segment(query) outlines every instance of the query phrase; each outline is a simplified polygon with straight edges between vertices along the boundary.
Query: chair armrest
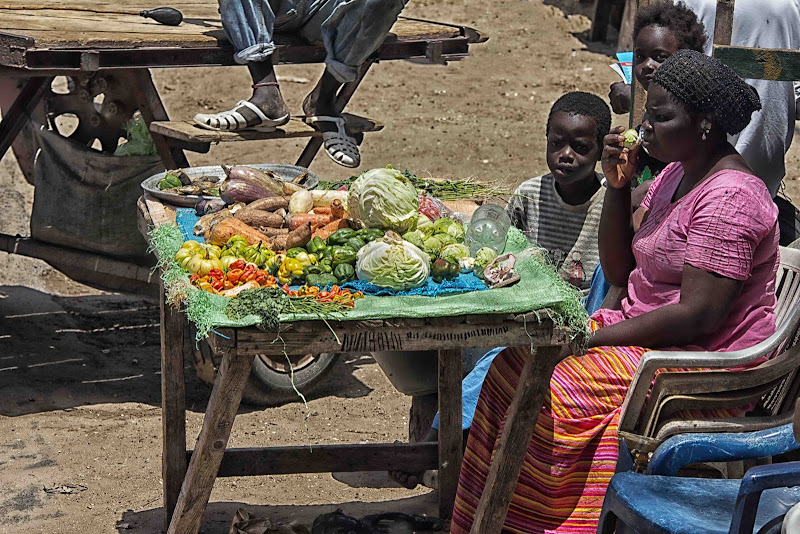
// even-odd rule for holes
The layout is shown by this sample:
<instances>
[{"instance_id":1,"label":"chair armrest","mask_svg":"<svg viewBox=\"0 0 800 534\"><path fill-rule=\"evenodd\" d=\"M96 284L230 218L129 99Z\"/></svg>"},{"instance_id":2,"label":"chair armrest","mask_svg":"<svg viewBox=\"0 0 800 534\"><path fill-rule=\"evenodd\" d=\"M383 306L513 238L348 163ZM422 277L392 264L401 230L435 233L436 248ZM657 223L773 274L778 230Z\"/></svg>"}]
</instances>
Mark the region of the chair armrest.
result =
<instances>
[{"instance_id":1,"label":"chair armrest","mask_svg":"<svg viewBox=\"0 0 800 534\"><path fill-rule=\"evenodd\" d=\"M755 346L737 351L725 352L681 351L651 351L644 354L635 373L621 410L619 430L634 432L655 375L659 369L735 368L751 364L760 358L774 353L791 333L795 332L800 322L800 306L795 306L773 335Z\"/></svg>"},{"instance_id":2,"label":"chair armrest","mask_svg":"<svg viewBox=\"0 0 800 534\"><path fill-rule=\"evenodd\" d=\"M760 498L762 492L769 489L790 487L800 485L800 462L787 462L753 467L745 473L740 486L729 532L737 534L752 533Z\"/></svg>"},{"instance_id":3,"label":"chair armrest","mask_svg":"<svg viewBox=\"0 0 800 534\"><path fill-rule=\"evenodd\" d=\"M694 463L719 461L728 462L772 456L800 448L793 435L792 424L787 424L774 428L756 432L734 433L693 433L676 436L669 439L656 449L648 465L647 474L674 476L685 466Z\"/></svg>"}]
</instances>

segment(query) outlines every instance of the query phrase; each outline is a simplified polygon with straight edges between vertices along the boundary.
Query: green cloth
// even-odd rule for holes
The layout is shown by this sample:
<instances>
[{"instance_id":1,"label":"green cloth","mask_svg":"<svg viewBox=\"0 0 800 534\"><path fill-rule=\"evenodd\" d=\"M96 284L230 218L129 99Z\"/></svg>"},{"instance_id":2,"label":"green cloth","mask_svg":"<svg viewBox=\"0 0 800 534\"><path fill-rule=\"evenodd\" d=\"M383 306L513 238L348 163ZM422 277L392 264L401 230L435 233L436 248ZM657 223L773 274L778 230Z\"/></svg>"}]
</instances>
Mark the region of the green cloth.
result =
<instances>
[{"instance_id":1,"label":"green cloth","mask_svg":"<svg viewBox=\"0 0 800 534\"><path fill-rule=\"evenodd\" d=\"M575 338L583 338L587 332L587 316L580 301L580 293L560 277L546 260L538 247L532 247L525 236L513 227L507 235L505 251L517 255L515 270L520 276L520 281L512 286L491 290L431 297L421 296L367 296L357 301L354 308L344 313L339 319L348 320L399 318L414 318L505 313L525 313L546 308L552 311L552 317L557 323L572 327ZM161 261L166 270L163 276L168 299L181 300L186 304L187 315L198 326L198 335L203 335L215 327L244 327L260 324L259 315L249 315L235 321L225 315L224 310L230 299L194 288L189 284L188 275L173 261ZM171 258L180 247L183 239L177 226L160 225L151 235L151 243L159 258ZM279 322L320 319L316 315L293 314L279 316Z\"/></svg>"}]
</instances>

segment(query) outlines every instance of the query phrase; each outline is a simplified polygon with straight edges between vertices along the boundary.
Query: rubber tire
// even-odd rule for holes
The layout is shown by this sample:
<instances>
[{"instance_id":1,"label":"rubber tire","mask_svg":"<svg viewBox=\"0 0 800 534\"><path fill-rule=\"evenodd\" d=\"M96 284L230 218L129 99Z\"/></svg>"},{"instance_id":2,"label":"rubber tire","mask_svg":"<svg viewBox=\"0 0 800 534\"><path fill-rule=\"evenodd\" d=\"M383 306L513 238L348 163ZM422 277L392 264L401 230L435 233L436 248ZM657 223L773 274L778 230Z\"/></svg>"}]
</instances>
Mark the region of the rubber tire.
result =
<instances>
[{"instance_id":1,"label":"rubber tire","mask_svg":"<svg viewBox=\"0 0 800 534\"><path fill-rule=\"evenodd\" d=\"M266 365L260 358L256 357L253 362L253 367L244 391L242 401L247 404L263 407L280 405L301 400L292 386L289 374L277 372ZM335 353L324 353L316 356L313 361L294 373L294 383L298 390L307 397L316 389L331 370L335 362ZM184 344L194 365L197 377L212 387L222 358L213 352L206 341L201 341L196 348L193 337L189 336Z\"/></svg>"}]
</instances>

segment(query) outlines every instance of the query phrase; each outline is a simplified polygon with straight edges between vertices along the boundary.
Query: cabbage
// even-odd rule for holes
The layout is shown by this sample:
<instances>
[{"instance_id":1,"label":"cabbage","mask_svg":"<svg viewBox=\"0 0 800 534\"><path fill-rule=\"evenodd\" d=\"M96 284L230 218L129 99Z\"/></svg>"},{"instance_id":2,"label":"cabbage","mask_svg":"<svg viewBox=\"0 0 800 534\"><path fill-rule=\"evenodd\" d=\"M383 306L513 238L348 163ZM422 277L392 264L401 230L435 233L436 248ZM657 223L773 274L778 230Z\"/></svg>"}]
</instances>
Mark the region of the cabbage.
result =
<instances>
[{"instance_id":1,"label":"cabbage","mask_svg":"<svg viewBox=\"0 0 800 534\"><path fill-rule=\"evenodd\" d=\"M401 291L424 285L430 271L430 261L428 255L414 245L404 240L397 234L389 231L384 237L368 243L357 252L356 272L358 279L367 281L375 285Z\"/></svg>"},{"instance_id":2,"label":"cabbage","mask_svg":"<svg viewBox=\"0 0 800 534\"><path fill-rule=\"evenodd\" d=\"M443 248L440 253L440 257L448 261L449 262L459 264L462 258L466 258L470 256L469 248L462 244L454 243Z\"/></svg>"},{"instance_id":3,"label":"cabbage","mask_svg":"<svg viewBox=\"0 0 800 534\"><path fill-rule=\"evenodd\" d=\"M440 239L436 236L432 236L424 240L424 251L430 254L434 255L438 255L440 251L444 246Z\"/></svg>"},{"instance_id":4,"label":"cabbage","mask_svg":"<svg viewBox=\"0 0 800 534\"><path fill-rule=\"evenodd\" d=\"M460 243L464 241L465 232L462 224L452 219L444 218L439 218L434 224L434 235L445 234L453 238L454 242L458 242Z\"/></svg>"},{"instance_id":5,"label":"cabbage","mask_svg":"<svg viewBox=\"0 0 800 534\"><path fill-rule=\"evenodd\" d=\"M424 248L424 242L425 236L419 229L403 234L402 238L407 241L419 248L422 249Z\"/></svg>"},{"instance_id":6,"label":"cabbage","mask_svg":"<svg viewBox=\"0 0 800 534\"><path fill-rule=\"evenodd\" d=\"M486 267L497 257L497 253L490 247L482 247L476 252L475 256L474 273L482 279Z\"/></svg>"},{"instance_id":7,"label":"cabbage","mask_svg":"<svg viewBox=\"0 0 800 534\"><path fill-rule=\"evenodd\" d=\"M368 170L352 183L349 190L348 209L352 217L359 220L367 227L385 228L402 234L415 228L419 206L419 200L417 191L410 181L397 170L388 168Z\"/></svg>"},{"instance_id":8,"label":"cabbage","mask_svg":"<svg viewBox=\"0 0 800 534\"><path fill-rule=\"evenodd\" d=\"M421 232L425 238L432 236L434 232L434 224L425 214L419 213L416 225L416 229Z\"/></svg>"},{"instance_id":9,"label":"cabbage","mask_svg":"<svg viewBox=\"0 0 800 534\"><path fill-rule=\"evenodd\" d=\"M434 222L434 233L436 234L443 233L447 233L447 229L451 226L457 223L453 220L445 217L441 217Z\"/></svg>"},{"instance_id":10,"label":"cabbage","mask_svg":"<svg viewBox=\"0 0 800 534\"><path fill-rule=\"evenodd\" d=\"M456 243L456 240L450 235L446 233L436 234L433 237L437 238L442 244L442 248L449 245Z\"/></svg>"}]
</instances>

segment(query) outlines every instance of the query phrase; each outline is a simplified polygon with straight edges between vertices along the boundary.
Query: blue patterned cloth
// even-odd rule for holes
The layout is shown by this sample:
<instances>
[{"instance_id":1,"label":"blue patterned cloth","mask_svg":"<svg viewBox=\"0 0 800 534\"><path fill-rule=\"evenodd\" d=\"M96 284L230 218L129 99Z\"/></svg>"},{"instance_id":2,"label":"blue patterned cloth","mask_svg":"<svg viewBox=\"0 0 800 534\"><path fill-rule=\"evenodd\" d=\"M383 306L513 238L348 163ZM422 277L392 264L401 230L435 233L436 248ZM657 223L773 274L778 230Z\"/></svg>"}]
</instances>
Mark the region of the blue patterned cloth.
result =
<instances>
[{"instance_id":1,"label":"blue patterned cloth","mask_svg":"<svg viewBox=\"0 0 800 534\"><path fill-rule=\"evenodd\" d=\"M197 216L194 208L177 208L176 222L185 240L194 240L201 243L205 242L204 236L197 236L193 234L193 228L200 218Z\"/></svg>"},{"instance_id":2,"label":"blue patterned cloth","mask_svg":"<svg viewBox=\"0 0 800 534\"><path fill-rule=\"evenodd\" d=\"M449 281L445 280L441 283L437 283L430 277L426 280L426 284L420 287L402 291L398 291L388 288L377 286L362 280L356 280L343 284L342 287L358 291L362 291L365 295L388 296L393 296L416 295L433 297L439 295L477 291L489 289L474 273L462 273L452 280Z\"/></svg>"}]
</instances>

